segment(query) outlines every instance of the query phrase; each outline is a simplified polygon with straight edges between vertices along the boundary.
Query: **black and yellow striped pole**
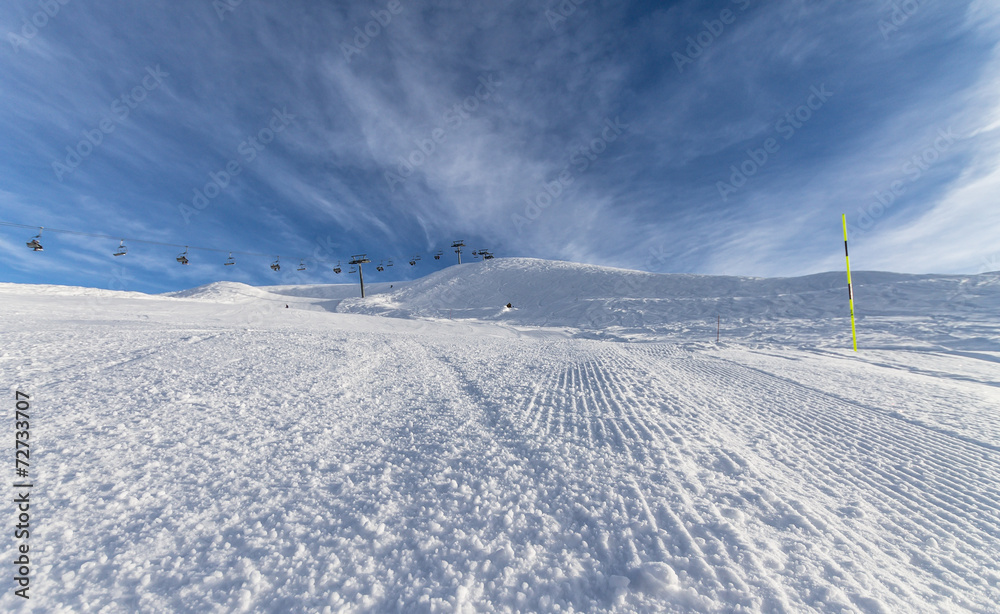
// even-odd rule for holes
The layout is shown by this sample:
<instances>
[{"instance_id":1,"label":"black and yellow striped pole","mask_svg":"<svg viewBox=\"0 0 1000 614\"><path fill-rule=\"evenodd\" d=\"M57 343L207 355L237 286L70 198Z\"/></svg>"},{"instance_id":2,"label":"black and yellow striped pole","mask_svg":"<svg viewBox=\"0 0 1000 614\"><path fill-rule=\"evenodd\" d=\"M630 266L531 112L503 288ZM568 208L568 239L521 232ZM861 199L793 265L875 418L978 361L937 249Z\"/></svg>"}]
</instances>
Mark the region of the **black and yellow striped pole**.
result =
<instances>
[{"instance_id":1,"label":"black and yellow striped pole","mask_svg":"<svg viewBox=\"0 0 1000 614\"><path fill-rule=\"evenodd\" d=\"M851 279L850 264L849 259L846 214L842 214L845 249L845 257L846 261L850 311L853 343L854 351L857 351L857 341L855 323L853 288Z\"/></svg>"}]
</instances>

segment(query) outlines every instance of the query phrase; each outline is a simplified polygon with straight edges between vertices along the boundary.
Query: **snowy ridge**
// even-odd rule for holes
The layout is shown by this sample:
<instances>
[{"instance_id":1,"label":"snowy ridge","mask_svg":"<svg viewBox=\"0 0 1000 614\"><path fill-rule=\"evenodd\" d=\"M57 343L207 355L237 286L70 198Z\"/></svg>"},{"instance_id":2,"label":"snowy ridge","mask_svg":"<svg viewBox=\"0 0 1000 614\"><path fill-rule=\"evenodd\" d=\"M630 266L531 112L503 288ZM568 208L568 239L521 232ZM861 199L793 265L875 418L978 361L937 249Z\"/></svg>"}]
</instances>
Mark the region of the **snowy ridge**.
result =
<instances>
[{"instance_id":1,"label":"snowy ridge","mask_svg":"<svg viewBox=\"0 0 1000 614\"><path fill-rule=\"evenodd\" d=\"M237 282L213 282L213 283L188 290L166 293L162 296L177 298L191 298L219 302L227 302L231 303L244 302L256 299L270 300L274 298L274 292L270 292L266 289L260 288Z\"/></svg>"},{"instance_id":2,"label":"snowy ridge","mask_svg":"<svg viewBox=\"0 0 1000 614\"><path fill-rule=\"evenodd\" d=\"M841 317L845 309L846 283L844 272L829 272L794 278L764 278L650 273L566 262L511 258L453 266L412 282L366 284L368 299L360 300L356 283L330 285L254 287L232 282L222 282L164 295L228 302L256 298L275 301L275 295L340 301L338 311L407 317L466 317L501 320L525 325L589 327L634 320L659 323L716 317ZM951 314L958 310L987 312L1000 306L1000 272L971 275L920 275L859 271L852 274L860 316L890 316ZM501 309L510 301L515 310Z\"/></svg>"},{"instance_id":3,"label":"snowy ridge","mask_svg":"<svg viewBox=\"0 0 1000 614\"><path fill-rule=\"evenodd\" d=\"M214 282L203 286L181 291L165 293L160 296L226 303L243 303L257 301L268 303L286 303L300 309L320 309L334 312L342 300L358 295L358 285L348 283L344 284L253 286L236 282ZM382 283L366 284L366 293L370 296L390 291L390 286L399 287L407 282L399 283Z\"/></svg>"},{"instance_id":4,"label":"snowy ridge","mask_svg":"<svg viewBox=\"0 0 1000 614\"><path fill-rule=\"evenodd\" d=\"M363 313L441 317L451 315L499 320L525 325L588 328L610 326L652 326L674 322L711 319L718 315L730 318L765 317L808 318L844 316L846 298L846 274L833 272L794 278L762 278L648 273L588 265L528 259L498 259L493 261L450 267L373 301L345 300L339 310ZM854 274L855 293L862 315L882 316L925 315L955 312L954 300L971 309L1000 307L1000 275L988 274L973 276L916 275L861 271ZM499 309L509 301L517 308L508 312Z\"/></svg>"},{"instance_id":5,"label":"snowy ridge","mask_svg":"<svg viewBox=\"0 0 1000 614\"><path fill-rule=\"evenodd\" d=\"M218 283L170 295L225 302L238 302L255 298L298 308L403 318L474 320L520 327L556 327L578 331L576 335L610 339L686 338L692 340L714 340L718 317L728 340L842 345L849 329L845 273L831 272L795 278L757 278L722 276L656 274L574 263L512 258L452 266L412 282L366 284L368 297L360 300L356 284L255 287L240 284ZM977 326L980 318L1000 311L1000 274L960 275L914 275L861 271L854 274L856 311L867 347L935 344L956 350L1000 351L1000 340Z\"/></svg>"},{"instance_id":6,"label":"snowy ridge","mask_svg":"<svg viewBox=\"0 0 1000 614\"><path fill-rule=\"evenodd\" d=\"M350 286L252 288L227 282L163 297L59 287L0 285L0 382L32 394L32 476L46 501L32 515L33 589L30 612L749 612L995 612L1000 599L1000 320L996 307L997 276L901 276L874 273L865 283L866 305L881 305L881 315L864 317L862 353L851 353L843 316L817 318L846 294L832 273L789 280L663 276L539 261L505 261L450 268L365 301L396 319L337 312L362 308ZM580 338L583 327L541 328L503 319L517 317L587 324L587 310L563 314L578 297L643 322L660 317L664 329L618 327L620 342ZM732 308L771 304L770 316L749 315L718 345L712 328L690 323L733 294ZM0 595L0 612L24 608L10 589ZM445 308L466 311L452 322L436 314ZM510 312L494 304L513 294L519 299ZM941 290L960 288L964 297L949 300ZM3 461L13 466L13 446L6 446Z\"/></svg>"},{"instance_id":7,"label":"snowy ridge","mask_svg":"<svg viewBox=\"0 0 1000 614\"><path fill-rule=\"evenodd\" d=\"M156 295L150 295L140 292L111 290L96 288L42 284L21 284L0 282L0 296L25 294L35 296L69 297L86 298L156 299Z\"/></svg>"}]
</instances>

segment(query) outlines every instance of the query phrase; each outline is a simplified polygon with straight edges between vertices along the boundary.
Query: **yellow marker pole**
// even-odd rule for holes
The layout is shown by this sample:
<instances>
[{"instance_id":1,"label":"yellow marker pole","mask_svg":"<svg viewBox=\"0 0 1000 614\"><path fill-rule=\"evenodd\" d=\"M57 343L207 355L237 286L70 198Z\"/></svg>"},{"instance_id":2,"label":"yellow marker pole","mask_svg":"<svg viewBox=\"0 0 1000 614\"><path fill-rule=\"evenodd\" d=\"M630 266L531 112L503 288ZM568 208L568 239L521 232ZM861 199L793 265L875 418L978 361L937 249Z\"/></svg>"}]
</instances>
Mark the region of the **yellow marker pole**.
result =
<instances>
[{"instance_id":1,"label":"yellow marker pole","mask_svg":"<svg viewBox=\"0 0 1000 614\"><path fill-rule=\"evenodd\" d=\"M847 270L847 275L849 295L849 300L852 332L854 351L857 351L857 341L855 323L855 318L853 300L853 290L851 278L849 258L846 214L842 214L845 249L845 255Z\"/></svg>"}]
</instances>

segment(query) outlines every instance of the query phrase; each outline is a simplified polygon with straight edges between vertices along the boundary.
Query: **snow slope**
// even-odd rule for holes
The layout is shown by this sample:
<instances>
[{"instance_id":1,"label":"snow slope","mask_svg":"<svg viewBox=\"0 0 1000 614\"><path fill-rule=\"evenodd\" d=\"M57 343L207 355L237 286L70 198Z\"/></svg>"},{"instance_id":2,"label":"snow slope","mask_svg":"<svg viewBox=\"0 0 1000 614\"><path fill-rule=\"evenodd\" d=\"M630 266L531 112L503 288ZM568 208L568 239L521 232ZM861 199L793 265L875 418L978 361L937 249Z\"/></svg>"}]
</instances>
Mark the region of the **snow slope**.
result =
<instances>
[{"instance_id":1,"label":"snow slope","mask_svg":"<svg viewBox=\"0 0 1000 614\"><path fill-rule=\"evenodd\" d=\"M858 274L861 353L847 351L842 287L833 274L786 280L661 276L559 263L508 260L464 265L356 301L349 286L256 288L220 283L171 297L0 283L0 383L33 393L32 452L39 505L33 516L34 597L23 604L8 583L0 598L0 611L73 612L340 611L707 612L997 612L1000 601L1000 326L996 275L961 277ZM723 343L714 343L715 314L725 304ZM4 449L6 467L14 464L12 444ZM7 530L4 553L15 546Z\"/></svg>"},{"instance_id":2,"label":"snow slope","mask_svg":"<svg viewBox=\"0 0 1000 614\"><path fill-rule=\"evenodd\" d=\"M488 321L515 327L555 327L573 330L577 337L628 339L670 338L715 340L719 317L724 339L842 347L851 342L845 273L835 272L784 279L689 275L667 275L535 259L500 259L454 266L413 282L366 284L367 299L360 299L357 284L255 287L225 281L168 296L200 298L228 302L256 299L299 308L406 318ZM868 348L934 347L955 350L1000 350L993 325L1000 310L1000 273L973 275L914 275L861 271L853 274L861 343Z\"/></svg>"},{"instance_id":3,"label":"snow slope","mask_svg":"<svg viewBox=\"0 0 1000 614\"><path fill-rule=\"evenodd\" d=\"M467 317L533 326L558 326L635 333L671 333L683 329L682 325L714 325L717 315L732 324L732 334L740 337L759 336L774 320L796 321L796 327L809 328L811 322L840 318L847 314L846 274L837 272L790 279L773 279L688 275L664 275L593 266L528 259L502 259L448 268L374 300L347 299L338 306L339 311L413 317ZM860 271L853 276L859 318L929 317L996 313L1000 307L1000 274L968 276L910 275ZM509 302L515 310L500 309Z\"/></svg>"}]
</instances>

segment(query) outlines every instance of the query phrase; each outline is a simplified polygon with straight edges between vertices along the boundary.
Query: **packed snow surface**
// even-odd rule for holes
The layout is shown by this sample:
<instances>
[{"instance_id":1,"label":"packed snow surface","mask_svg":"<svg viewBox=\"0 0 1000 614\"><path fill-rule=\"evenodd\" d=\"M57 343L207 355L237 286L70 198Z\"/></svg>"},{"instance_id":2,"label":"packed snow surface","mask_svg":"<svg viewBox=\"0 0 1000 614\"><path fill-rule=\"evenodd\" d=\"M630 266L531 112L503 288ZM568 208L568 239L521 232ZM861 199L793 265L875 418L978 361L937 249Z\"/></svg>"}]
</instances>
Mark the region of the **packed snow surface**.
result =
<instances>
[{"instance_id":1,"label":"packed snow surface","mask_svg":"<svg viewBox=\"0 0 1000 614\"><path fill-rule=\"evenodd\" d=\"M8 564L0 610L46 612L1000 612L1000 275L953 276L856 273L859 353L852 352L843 273L784 279L661 275L536 260L498 260L455 266L410 283L372 285L363 301L354 285L253 287L226 282L161 296L63 287L0 284L0 381L8 392L8 485L14 476L14 389L32 394L32 599L16 598ZM5 556L14 556L13 531L5 530Z\"/></svg>"}]
</instances>

